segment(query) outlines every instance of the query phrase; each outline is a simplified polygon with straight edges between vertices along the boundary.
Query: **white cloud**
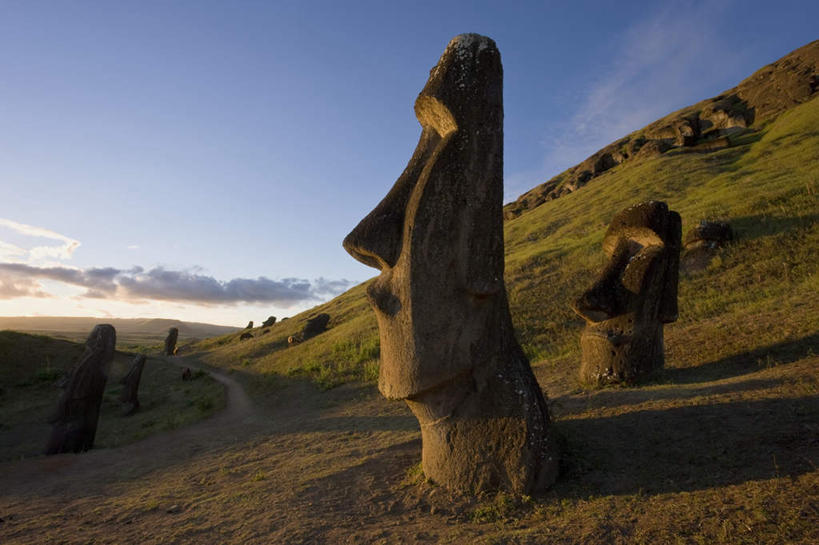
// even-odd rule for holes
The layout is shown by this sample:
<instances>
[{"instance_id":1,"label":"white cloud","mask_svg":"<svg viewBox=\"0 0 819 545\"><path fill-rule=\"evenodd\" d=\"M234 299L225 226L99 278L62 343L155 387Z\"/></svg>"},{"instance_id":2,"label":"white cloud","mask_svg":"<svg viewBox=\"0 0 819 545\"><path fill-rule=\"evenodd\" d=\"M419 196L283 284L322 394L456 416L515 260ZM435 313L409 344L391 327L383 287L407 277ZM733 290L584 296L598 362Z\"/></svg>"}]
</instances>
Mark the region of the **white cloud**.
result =
<instances>
[{"instance_id":1,"label":"white cloud","mask_svg":"<svg viewBox=\"0 0 819 545\"><path fill-rule=\"evenodd\" d=\"M45 228L20 223L0 217L0 226L26 236L46 239L59 242L59 245L45 245L35 246L27 250L0 240L0 256L4 259L13 259L28 262L41 261L48 258L59 259L70 259L75 250L80 246L80 242L76 240ZM9 252L14 252L12 256Z\"/></svg>"},{"instance_id":2,"label":"white cloud","mask_svg":"<svg viewBox=\"0 0 819 545\"><path fill-rule=\"evenodd\" d=\"M719 84L727 81L730 88L744 75L736 73L741 53L723 39L720 26L730 14L730 2L719 5L689 2L659 4L660 10L626 28L604 62L588 68L600 76L591 79L588 88L577 90L582 97L579 107L566 123L550 128L551 137L545 138L543 144L547 151L544 161L544 170L551 177L580 162L601 148L675 110L717 94L724 89Z\"/></svg>"}]
</instances>

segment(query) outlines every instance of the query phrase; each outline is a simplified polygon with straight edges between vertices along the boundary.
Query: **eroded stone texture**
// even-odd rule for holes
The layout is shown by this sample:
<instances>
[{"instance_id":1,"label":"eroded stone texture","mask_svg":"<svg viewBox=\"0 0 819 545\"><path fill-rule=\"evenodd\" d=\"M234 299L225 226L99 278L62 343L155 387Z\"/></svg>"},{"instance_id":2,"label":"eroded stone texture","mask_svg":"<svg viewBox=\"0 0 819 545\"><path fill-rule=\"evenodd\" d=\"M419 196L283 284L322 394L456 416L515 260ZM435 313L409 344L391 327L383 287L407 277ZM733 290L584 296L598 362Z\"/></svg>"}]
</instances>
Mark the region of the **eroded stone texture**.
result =
<instances>
[{"instance_id":1,"label":"eroded stone texture","mask_svg":"<svg viewBox=\"0 0 819 545\"><path fill-rule=\"evenodd\" d=\"M415 103L415 113L422 127L421 139L407 167L385 198L344 240L344 248L358 260L382 271L367 291L379 323L381 355L379 390L390 399L405 399L421 425L423 445L422 466L427 477L451 489L470 492L497 489L526 493L549 486L557 476L558 456L544 397L514 336L503 278L504 261L502 224L503 160L502 68L498 51L492 39L469 33L451 40Z\"/></svg>"},{"instance_id":2,"label":"eroded stone texture","mask_svg":"<svg viewBox=\"0 0 819 545\"><path fill-rule=\"evenodd\" d=\"M582 361L580 373L582 382L592 385L632 381L662 366L664 362L663 324L677 320L677 299L681 230L680 214L669 210L665 202L649 201L629 207L615 215L604 238L603 249L610 259L596 282L574 303L573 309L588 322L581 336Z\"/></svg>"},{"instance_id":3,"label":"eroded stone texture","mask_svg":"<svg viewBox=\"0 0 819 545\"><path fill-rule=\"evenodd\" d=\"M88 450L93 447L102 398L114 353L116 334L113 325L101 324L94 327L86 342L85 350L78 363L74 368L59 400L55 411L49 421L53 426L51 435L45 450L48 455L70 452L79 452Z\"/></svg>"},{"instance_id":4,"label":"eroded stone texture","mask_svg":"<svg viewBox=\"0 0 819 545\"><path fill-rule=\"evenodd\" d=\"M123 389L121 393L120 400L124 407L123 416L129 416L137 412L140 406L138 398L138 390L142 373L146 360L145 355L139 354L134 359L128 373L119 381L123 385Z\"/></svg>"},{"instance_id":5,"label":"eroded stone texture","mask_svg":"<svg viewBox=\"0 0 819 545\"><path fill-rule=\"evenodd\" d=\"M175 355L176 351L176 346L178 338L179 328L173 327L169 329L168 334L165 340L163 353L167 356L171 356Z\"/></svg>"}]
</instances>

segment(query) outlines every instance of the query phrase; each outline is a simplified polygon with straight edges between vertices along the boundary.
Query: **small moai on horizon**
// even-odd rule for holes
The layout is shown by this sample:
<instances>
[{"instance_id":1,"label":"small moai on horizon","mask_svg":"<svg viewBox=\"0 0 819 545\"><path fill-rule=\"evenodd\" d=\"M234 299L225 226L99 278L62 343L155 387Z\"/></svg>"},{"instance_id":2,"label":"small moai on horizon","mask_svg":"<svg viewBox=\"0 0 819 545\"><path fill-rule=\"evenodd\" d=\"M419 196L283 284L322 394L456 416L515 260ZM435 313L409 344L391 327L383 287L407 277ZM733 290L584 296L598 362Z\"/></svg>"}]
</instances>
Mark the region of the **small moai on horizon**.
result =
<instances>
[{"instance_id":1,"label":"small moai on horizon","mask_svg":"<svg viewBox=\"0 0 819 545\"><path fill-rule=\"evenodd\" d=\"M119 382L123 385L123 389L121 393L120 400L124 407L123 416L129 416L134 414L139 410L140 406L138 398L138 391L142 373L146 360L146 356L138 353L135 357L128 372Z\"/></svg>"},{"instance_id":2,"label":"small moai on horizon","mask_svg":"<svg viewBox=\"0 0 819 545\"><path fill-rule=\"evenodd\" d=\"M251 322L250 320L245 328L246 329L253 329L254 325L254 323L251 319Z\"/></svg>"},{"instance_id":3,"label":"small moai on horizon","mask_svg":"<svg viewBox=\"0 0 819 545\"><path fill-rule=\"evenodd\" d=\"M526 357L515 338L504 282L503 197L503 126L502 69L499 51L491 39L473 33L456 36L447 46L415 103L415 112L423 132L407 167L386 196L343 241L344 248L357 260L382 271L366 291L379 323L381 360L378 388L387 399L404 399L420 423L422 435L422 467L427 478L451 490L468 493L497 490L528 494L550 486L558 476L559 448L553 435L547 405Z\"/></svg>"},{"instance_id":4,"label":"small moai on horizon","mask_svg":"<svg viewBox=\"0 0 819 545\"><path fill-rule=\"evenodd\" d=\"M72 371L54 412L49 420L53 427L44 453L48 455L70 452L76 453L88 450L93 447L102 399L114 354L116 335L114 327L108 324L101 324L94 327L85 344L85 350L78 363Z\"/></svg>"},{"instance_id":5,"label":"small moai on horizon","mask_svg":"<svg viewBox=\"0 0 819 545\"><path fill-rule=\"evenodd\" d=\"M301 340L305 341L326 331L329 322L331 318L329 314L322 313L308 319L307 320L301 334Z\"/></svg>"},{"instance_id":6,"label":"small moai on horizon","mask_svg":"<svg viewBox=\"0 0 819 545\"><path fill-rule=\"evenodd\" d=\"M603 248L609 261L594 284L579 297L571 308L587 322L581 337L581 356L580 379L585 385L596 386L614 383L630 383L664 366L663 325L675 321L678 315L677 299L681 238L681 220L678 213L670 210L665 202L648 201L631 206L615 215L604 237Z\"/></svg>"},{"instance_id":7,"label":"small moai on horizon","mask_svg":"<svg viewBox=\"0 0 819 545\"><path fill-rule=\"evenodd\" d=\"M178 338L179 330L175 327L171 327L165 340L164 345L163 354L167 356L174 356L176 353L176 346Z\"/></svg>"},{"instance_id":8,"label":"small moai on horizon","mask_svg":"<svg viewBox=\"0 0 819 545\"><path fill-rule=\"evenodd\" d=\"M267 320L266 320L262 323L262 327L269 327L275 324L276 322L276 317L274 316L269 316Z\"/></svg>"}]
</instances>

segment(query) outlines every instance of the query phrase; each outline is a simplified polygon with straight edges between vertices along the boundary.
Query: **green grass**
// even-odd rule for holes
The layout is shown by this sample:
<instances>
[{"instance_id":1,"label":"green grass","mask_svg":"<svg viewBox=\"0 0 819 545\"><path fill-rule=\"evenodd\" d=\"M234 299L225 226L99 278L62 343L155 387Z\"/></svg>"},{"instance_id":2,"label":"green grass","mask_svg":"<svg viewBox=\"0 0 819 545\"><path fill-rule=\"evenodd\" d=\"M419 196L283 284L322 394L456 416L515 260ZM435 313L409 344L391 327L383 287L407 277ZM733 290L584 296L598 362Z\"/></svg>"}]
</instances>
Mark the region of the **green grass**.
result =
<instances>
[{"instance_id":1,"label":"green grass","mask_svg":"<svg viewBox=\"0 0 819 545\"><path fill-rule=\"evenodd\" d=\"M44 336L2 331L0 335L0 435L0 460L4 460L39 455L44 447L51 429L47 421L61 393L57 383L72 367L84 350L82 345ZM143 371L139 390L140 410L130 417L121 417L122 409L119 398L122 388L118 380L128 372L133 355L117 352L107 381L95 443L96 448L116 447L156 433L187 425L211 415L225 406L224 388L204 373L194 373L194 380L182 382L180 368L159 360L149 358Z\"/></svg>"}]
</instances>

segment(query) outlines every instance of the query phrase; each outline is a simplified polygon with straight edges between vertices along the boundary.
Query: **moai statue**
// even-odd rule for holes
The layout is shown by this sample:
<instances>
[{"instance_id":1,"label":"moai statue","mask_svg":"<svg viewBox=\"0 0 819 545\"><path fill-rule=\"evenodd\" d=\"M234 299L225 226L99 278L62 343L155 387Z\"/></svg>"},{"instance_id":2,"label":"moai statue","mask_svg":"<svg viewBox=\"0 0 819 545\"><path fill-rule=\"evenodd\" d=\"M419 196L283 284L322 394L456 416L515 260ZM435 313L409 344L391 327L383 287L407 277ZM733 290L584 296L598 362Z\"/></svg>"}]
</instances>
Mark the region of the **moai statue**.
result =
<instances>
[{"instance_id":1,"label":"moai statue","mask_svg":"<svg viewBox=\"0 0 819 545\"><path fill-rule=\"evenodd\" d=\"M327 313L322 313L308 319L301 333L301 340L307 340L326 331L329 322L331 317Z\"/></svg>"},{"instance_id":2,"label":"moai statue","mask_svg":"<svg viewBox=\"0 0 819 545\"><path fill-rule=\"evenodd\" d=\"M344 248L356 259L382 272L367 290L379 324L381 353L379 389L389 399L404 399L420 422L422 434L422 468L428 478L455 491L470 492L499 489L526 494L553 484L558 472L558 449L552 436L547 405L527 360L515 338L503 279L504 263L502 209L503 184L502 71L499 52L491 38L466 33L451 40L415 103L415 114L422 127L420 141L404 172L383 200L344 240Z\"/></svg>"},{"instance_id":3,"label":"moai statue","mask_svg":"<svg viewBox=\"0 0 819 545\"><path fill-rule=\"evenodd\" d=\"M130 416L137 412L140 406L138 398L138 390L142 372L146 361L146 357L140 353L134 359L129 371L119 382L124 386L119 400L124 404L123 416Z\"/></svg>"},{"instance_id":4,"label":"moai statue","mask_svg":"<svg viewBox=\"0 0 819 545\"><path fill-rule=\"evenodd\" d=\"M254 325L254 323L251 319L251 321L249 321L247 327L246 325L245 329L253 329Z\"/></svg>"},{"instance_id":5,"label":"moai statue","mask_svg":"<svg viewBox=\"0 0 819 545\"><path fill-rule=\"evenodd\" d=\"M44 453L48 455L70 452L79 452L88 450L93 447L103 394L113 357L116 340L116 333L113 326L105 324L95 326L87 340L84 352L79 362L75 367L59 400L55 411L49 421L53 426L52 432Z\"/></svg>"},{"instance_id":6,"label":"moai statue","mask_svg":"<svg viewBox=\"0 0 819 545\"><path fill-rule=\"evenodd\" d=\"M275 324L276 322L276 317L274 316L269 316L268 319L263 322L262 327L269 327Z\"/></svg>"},{"instance_id":7,"label":"moai statue","mask_svg":"<svg viewBox=\"0 0 819 545\"><path fill-rule=\"evenodd\" d=\"M615 215L604 237L603 248L610 260L594 284L573 305L574 311L586 320L587 324L581 336L582 357L580 375L581 382L590 385L630 382L664 365L663 324L675 321L678 315L677 296L681 238L681 222L679 214L669 210L665 202L647 201L630 207Z\"/></svg>"},{"instance_id":8,"label":"moai statue","mask_svg":"<svg viewBox=\"0 0 819 545\"><path fill-rule=\"evenodd\" d=\"M176 345L178 338L179 329L175 327L171 327L165 340L163 353L167 356L172 356L176 354Z\"/></svg>"}]
</instances>

